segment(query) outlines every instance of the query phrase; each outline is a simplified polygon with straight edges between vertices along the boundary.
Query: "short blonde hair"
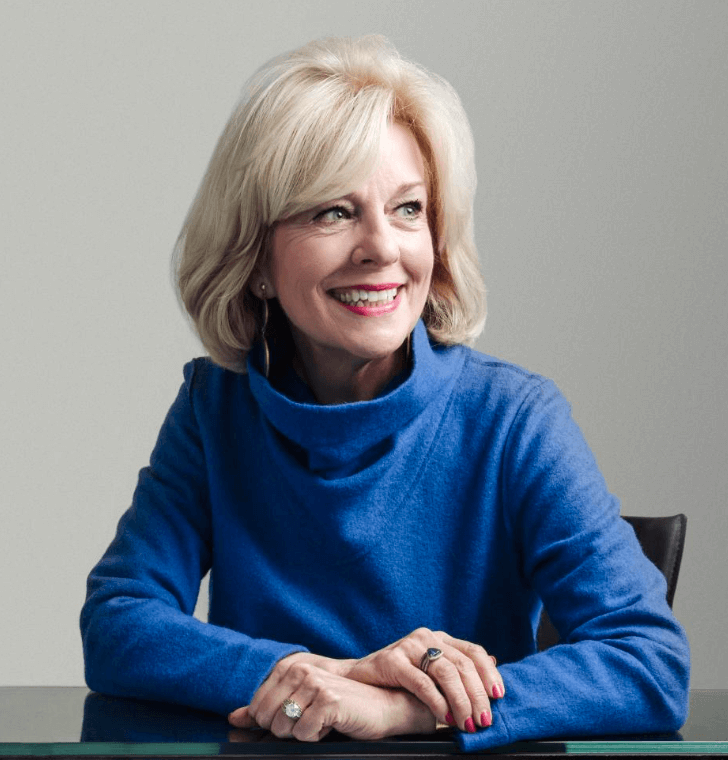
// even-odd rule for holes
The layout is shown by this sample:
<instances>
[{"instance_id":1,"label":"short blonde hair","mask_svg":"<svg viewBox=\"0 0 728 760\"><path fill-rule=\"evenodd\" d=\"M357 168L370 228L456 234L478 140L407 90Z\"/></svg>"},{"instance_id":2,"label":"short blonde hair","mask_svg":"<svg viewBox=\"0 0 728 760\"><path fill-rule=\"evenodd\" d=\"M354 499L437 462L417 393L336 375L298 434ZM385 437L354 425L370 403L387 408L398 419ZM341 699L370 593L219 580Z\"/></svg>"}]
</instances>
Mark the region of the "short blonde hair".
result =
<instances>
[{"instance_id":1,"label":"short blonde hair","mask_svg":"<svg viewBox=\"0 0 728 760\"><path fill-rule=\"evenodd\" d=\"M251 292L251 280L267 255L275 222L325 201L350 193L369 177L376 165L384 125L398 122L411 130L423 154L429 193L428 213L435 251L433 276L423 318L431 337L442 344L472 343L482 330L485 320L485 293L473 237L473 199L476 185L473 144L469 124L457 94L447 82L405 59L380 35L357 39L333 38L315 41L269 62L252 77L222 134L179 237L175 251L177 281L182 301L213 361L238 372L245 372L245 359L259 331L259 301Z\"/></svg>"}]
</instances>

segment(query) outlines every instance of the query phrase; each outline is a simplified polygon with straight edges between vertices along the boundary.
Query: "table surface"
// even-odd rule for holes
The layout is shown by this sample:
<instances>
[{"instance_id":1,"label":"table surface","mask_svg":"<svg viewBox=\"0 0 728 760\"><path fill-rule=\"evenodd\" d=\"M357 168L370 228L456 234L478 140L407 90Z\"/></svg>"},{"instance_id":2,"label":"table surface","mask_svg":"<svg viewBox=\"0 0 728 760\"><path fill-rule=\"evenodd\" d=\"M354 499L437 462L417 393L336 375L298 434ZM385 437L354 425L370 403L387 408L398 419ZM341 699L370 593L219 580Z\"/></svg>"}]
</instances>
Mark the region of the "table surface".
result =
<instances>
[{"instance_id":1,"label":"table surface","mask_svg":"<svg viewBox=\"0 0 728 760\"><path fill-rule=\"evenodd\" d=\"M406 757L411 759L453 756L459 753L449 728L432 736L401 737L377 742L363 742L332 734L319 744L283 741L259 731L247 732L232 730L223 717L167 704L103 696L81 687L0 687L0 757L42 756L87 757L217 757L221 755L271 760L276 757L323 758ZM728 690L692 690L689 719L678 734L634 737L567 738L556 741L522 742L485 753L467 755L473 758L495 755L528 757L528 760L565 754L583 756L599 754L621 756L728 755Z\"/></svg>"}]
</instances>

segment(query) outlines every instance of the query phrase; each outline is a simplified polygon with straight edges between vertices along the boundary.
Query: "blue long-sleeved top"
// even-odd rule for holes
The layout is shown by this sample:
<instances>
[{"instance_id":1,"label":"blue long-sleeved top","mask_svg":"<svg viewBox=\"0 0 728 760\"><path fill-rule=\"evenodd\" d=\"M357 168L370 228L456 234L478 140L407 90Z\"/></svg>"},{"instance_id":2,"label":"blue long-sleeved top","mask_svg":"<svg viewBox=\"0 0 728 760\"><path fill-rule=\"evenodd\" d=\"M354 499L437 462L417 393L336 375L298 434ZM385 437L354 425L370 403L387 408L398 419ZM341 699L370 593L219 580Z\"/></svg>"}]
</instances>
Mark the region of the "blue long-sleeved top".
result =
<instances>
[{"instance_id":1,"label":"blue long-sleeved top","mask_svg":"<svg viewBox=\"0 0 728 760\"><path fill-rule=\"evenodd\" d=\"M493 725L472 735L458 734L463 749L474 750L529 738L674 730L683 724L687 708L689 656L685 634L666 605L664 577L642 553L633 532L624 521L562 396L550 380L466 348L431 345L421 321L414 332L412 372L382 396L368 402L323 406L272 386L249 360L248 375L235 374L200 358L185 366L185 381L164 423L148 467L142 469L131 508L122 516L115 539L91 574L81 619L87 685L98 692L175 702L223 713L246 704L279 659L297 650L336 658L361 657L423 626L482 644L497 657L507 696L493 703ZM534 635L543 602L566 643L537 654ZM192 618L202 576L211 569L209 623Z\"/></svg>"}]
</instances>

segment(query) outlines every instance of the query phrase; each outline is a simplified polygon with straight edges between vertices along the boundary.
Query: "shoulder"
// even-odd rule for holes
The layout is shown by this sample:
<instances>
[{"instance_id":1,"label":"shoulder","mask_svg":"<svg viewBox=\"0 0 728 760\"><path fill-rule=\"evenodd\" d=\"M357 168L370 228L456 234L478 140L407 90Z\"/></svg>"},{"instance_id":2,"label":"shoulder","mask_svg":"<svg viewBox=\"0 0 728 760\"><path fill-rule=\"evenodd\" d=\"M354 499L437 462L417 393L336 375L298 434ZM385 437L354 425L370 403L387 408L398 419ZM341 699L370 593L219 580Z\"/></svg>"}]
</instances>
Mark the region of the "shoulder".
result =
<instances>
[{"instance_id":1,"label":"shoulder","mask_svg":"<svg viewBox=\"0 0 728 760\"><path fill-rule=\"evenodd\" d=\"M238 373L215 364L210 357L195 357L183 366L184 383L191 389L195 389L212 386L218 386L222 387L243 384L247 385L248 375Z\"/></svg>"},{"instance_id":2,"label":"shoulder","mask_svg":"<svg viewBox=\"0 0 728 760\"><path fill-rule=\"evenodd\" d=\"M460 347L464 354L464 360L457 388L457 394L462 403L483 405L502 412L508 409L515 413L549 401L557 400L566 403L554 382L544 376L514 363L465 347Z\"/></svg>"},{"instance_id":3,"label":"shoulder","mask_svg":"<svg viewBox=\"0 0 728 760\"><path fill-rule=\"evenodd\" d=\"M197 357L186 363L183 368L184 381L182 390L186 395L196 412L227 405L237 398L247 397L249 390L249 378L247 374L238 373L215 364L209 357Z\"/></svg>"}]
</instances>

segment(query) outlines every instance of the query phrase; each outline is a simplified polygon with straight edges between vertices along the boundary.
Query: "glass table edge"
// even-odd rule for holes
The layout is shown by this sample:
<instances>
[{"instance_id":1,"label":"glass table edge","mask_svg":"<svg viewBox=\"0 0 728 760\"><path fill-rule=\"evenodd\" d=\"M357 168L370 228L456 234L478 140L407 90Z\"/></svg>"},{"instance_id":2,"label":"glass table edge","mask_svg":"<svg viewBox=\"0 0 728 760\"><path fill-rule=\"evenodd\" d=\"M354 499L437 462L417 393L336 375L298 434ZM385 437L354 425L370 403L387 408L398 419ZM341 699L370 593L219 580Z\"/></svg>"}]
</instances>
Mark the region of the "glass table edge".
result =
<instances>
[{"instance_id":1,"label":"glass table edge","mask_svg":"<svg viewBox=\"0 0 728 760\"><path fill-rule=\"evenodd\" d=\"M270 754L295 756L302 754L312 754L317 751L310 745L291 751L273 745L241 744L239 754L231 750L231 743L141 742L75 742L17 743L0 743L0 757L39 756L158 756L174 756L205 757L209 756ZM521 754L526 758L535 754L598 755L613 755L688 754L705 755L728 754L728 741L684 741L668 740L618 741L580 740L576 741L551 741L531 742L481 750L489 755L501 752L508 755ZM336 748L330 746L321 752L321 756L339 755L343 757L362 755L361 746L346 748L339 744ZM459 751L453 747L451 751L443 754L479 755ZM432 745L429 752L423 747L422 755L431 754ZM381 751L367 754L385 756ZM411 747L406 754L414 754Z\"/></svg>"}]
</instances>

